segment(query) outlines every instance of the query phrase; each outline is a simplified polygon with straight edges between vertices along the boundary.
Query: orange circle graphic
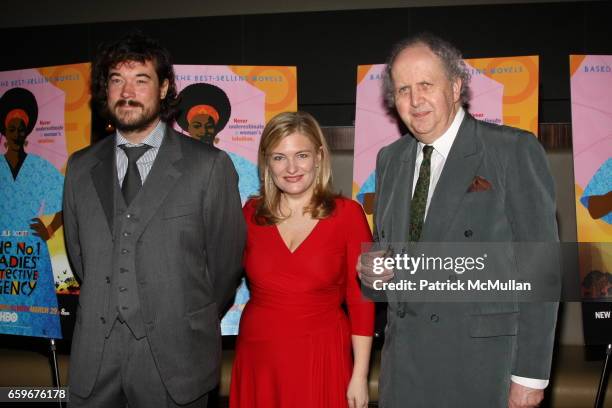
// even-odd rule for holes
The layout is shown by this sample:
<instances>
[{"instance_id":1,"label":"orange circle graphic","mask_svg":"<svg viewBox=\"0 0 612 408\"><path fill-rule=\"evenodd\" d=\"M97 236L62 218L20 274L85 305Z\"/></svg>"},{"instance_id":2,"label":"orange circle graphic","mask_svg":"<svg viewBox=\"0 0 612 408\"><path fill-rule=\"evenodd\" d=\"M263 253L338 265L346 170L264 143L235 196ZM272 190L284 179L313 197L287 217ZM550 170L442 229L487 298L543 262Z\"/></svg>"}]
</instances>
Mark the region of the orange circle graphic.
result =
<instances>
[{"instance_id":1,"label":"orange circle graphic","mask_svg":"<svg viewBox=\"0 0 612 408\"><path fill-rule=\"evenodd\" d=\"M269 102L266 97L266 110L271 111L284 110L291 102L297 98L297 78L289 67L267 67L263 66L261 67L254 67L247 75L247 82L257 87L257 81L253 81L252 77L257 75L265 71L275 70L287 80L287 88L285 94L279 102Z\"/></svg>"},{"instance_id":2,"label":"orange circle graphic","mask_svg":"<svg viewBox=\"0 0 612 408\"><path fill-rule=\"evenodd\" d=\"M533 93L537 89L538 83L538 77L539 73L535 64L529 56L525 58L515 58L493 59L490 64L486 67L486 71L490 77L494 76L490 73L501 64L513 61L524 66L528 75L528 81L526 81L524 89L514 95L503 95L503 103L508 104L513 104L521 102Z\"/></svg>"},{"instance_id":3,"label":"orange circle graphic","mask_svg":"<svg viewBox=\"0 0 612 408\"><path fill-rule=\"evenodd\" d=\"M86 80L81 82L83 84L88 84L90 75L88 67L88 64L74 64L76 65L61 66L54 70L50 75L50 77L60 76L63 74L70 74L76 71ZM80 95L70 94L71 99L76 96L76 100L72 102L66 101L65 108L65 112L75 111L88 102L90 95L89 88L86 86L82 86Z\"/></svg>"}]
</instances>

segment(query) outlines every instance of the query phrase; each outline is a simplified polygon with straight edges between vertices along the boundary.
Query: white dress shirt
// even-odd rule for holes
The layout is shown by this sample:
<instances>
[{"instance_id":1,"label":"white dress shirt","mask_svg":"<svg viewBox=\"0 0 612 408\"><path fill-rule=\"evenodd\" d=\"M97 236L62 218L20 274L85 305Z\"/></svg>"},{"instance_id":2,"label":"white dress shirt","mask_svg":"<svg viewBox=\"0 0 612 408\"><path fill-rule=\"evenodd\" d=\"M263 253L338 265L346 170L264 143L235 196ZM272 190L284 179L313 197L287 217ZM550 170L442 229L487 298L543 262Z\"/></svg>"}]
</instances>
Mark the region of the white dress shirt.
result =
<instances>
[{"instance_id":1,"label":"white dress shirt","mask_svg":"<svg viewBox=\"0 0 612 408\"><path fill-rule=\"evenodd\" d=\"M145 139L140 144L131 144L117 129L116 136L116 165L119 184L121 186L127 170L128 164L128 159L126 153L118 146L125 145L128 147L134 147L146 145L152 146L136 162L141 178L142 185L143 185L152 167L164 137L166 126L164 122L160 120L157 125Z\"/></svg>"},{"instance_id":2,"label":"white dress shirt","mask_svg":"<svg viewBox=\"0 0 612 408\"><path fill-rule=\"evenodd\" d=\"M434 148L431 156L430 179L425 214L426 219L432 196L443 169L445 163L457 134L465 113L463 109L459 108L454 120L444 134L443 134L430 145ZM423 148L425 144L419 141L418 144L412 190L412 195L414 195L416 184L419 176L421 164L423 160Z\"/></svg>"},{"instance_id":3,"label":"white dress shirt","mask_svg":"<svg viewBox=\"0 0 612 408\"><path fill-rule=\"evenodd\" d=\"M431 145L434 149L431 156L430 179L425 214L426 219L432 197L453 144L455 140L460 126L466 113L460 107L455 117L449 128L438 138ZM539 389L543 389L547 387L549 380L537 379L523 377L512 375L511 381L530 388ZM412 195L414 193L420 170L420 167L423 160L423 151L424 143L418 142L417 154L416 158L412 190Z\"/></svg>"}]
</instances>

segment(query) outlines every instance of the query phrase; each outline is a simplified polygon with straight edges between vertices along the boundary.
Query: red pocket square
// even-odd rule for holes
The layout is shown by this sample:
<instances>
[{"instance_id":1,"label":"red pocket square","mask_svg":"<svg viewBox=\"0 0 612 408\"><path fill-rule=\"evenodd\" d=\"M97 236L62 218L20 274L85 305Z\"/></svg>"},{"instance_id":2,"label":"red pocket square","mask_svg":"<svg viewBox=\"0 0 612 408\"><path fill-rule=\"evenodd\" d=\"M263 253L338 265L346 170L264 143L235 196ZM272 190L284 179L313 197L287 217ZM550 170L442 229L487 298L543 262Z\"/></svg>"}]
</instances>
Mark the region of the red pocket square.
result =
<instances>
[{"instance_id":1,"label":"red pocket square","mask_svg":"<svg viewBox=\"0 0 612 408\"><path fill-rule=\"evenodd\" d=\"M480 176L476 176L472 181L469 187L468 188L467 192L471 193L472 192L479 192L486 191L492 189L492 184L486 179Z\"/></svg>"}]
</instances>

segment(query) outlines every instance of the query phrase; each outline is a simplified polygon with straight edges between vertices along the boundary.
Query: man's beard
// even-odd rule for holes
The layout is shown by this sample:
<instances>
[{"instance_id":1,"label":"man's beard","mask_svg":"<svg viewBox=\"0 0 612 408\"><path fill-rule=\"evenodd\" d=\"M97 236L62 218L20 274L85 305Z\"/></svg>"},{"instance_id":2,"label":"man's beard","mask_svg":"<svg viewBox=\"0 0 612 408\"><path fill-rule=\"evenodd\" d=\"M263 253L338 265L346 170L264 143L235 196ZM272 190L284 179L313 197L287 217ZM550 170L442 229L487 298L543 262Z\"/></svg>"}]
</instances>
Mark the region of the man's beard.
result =
<instances>
[{"instance_id":1,"label":"man's beard","mask_svg":"<svg viewBox=\"0 0 612 408\"><path fill-rule=\"evenodd\" d=\"M120 99L109 111L110 116L114 123L116 128L120 131L129 132L141 131L146 129L160 117L160 107L159 103L150 110L146 110L141 103L133 100ZM118 116L115 112L118 107L126 106L137 107L142 109L140 113L132 112L127 118Z\"/></svg>"}]
</instances>

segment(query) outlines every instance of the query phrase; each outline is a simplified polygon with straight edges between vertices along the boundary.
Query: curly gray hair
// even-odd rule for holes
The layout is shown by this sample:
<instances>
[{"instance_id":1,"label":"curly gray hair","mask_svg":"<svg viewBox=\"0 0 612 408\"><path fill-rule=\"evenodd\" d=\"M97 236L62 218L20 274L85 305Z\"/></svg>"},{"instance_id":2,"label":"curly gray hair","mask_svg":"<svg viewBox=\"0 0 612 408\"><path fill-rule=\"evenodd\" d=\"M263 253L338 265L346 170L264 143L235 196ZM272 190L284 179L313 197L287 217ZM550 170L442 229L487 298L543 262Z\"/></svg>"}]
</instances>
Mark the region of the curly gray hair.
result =
<instances>
[{"instance_id":1,"label":"curly gray hair","mask_svg":"<svg viewBox=\"0 0 612 408\"><path fill-rule=\"evenodd\" d=\"M463 107L468 107L471 94L469 86L470 74L459 50L448 42L430 33L422 33L400 41L393 46L391 53L386 65L383 77L383 93L386 104L390 108L395 108L395 88L391 72L392 67L398 55L407 48L417 45L425 45L436 55L440 58L446 71L448 78L452 81L457 79L461 80L460 102Z\"/></svg>"}]
</instances>

